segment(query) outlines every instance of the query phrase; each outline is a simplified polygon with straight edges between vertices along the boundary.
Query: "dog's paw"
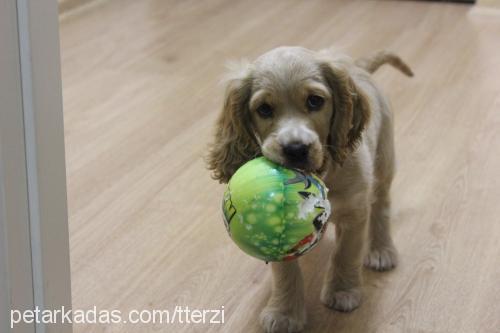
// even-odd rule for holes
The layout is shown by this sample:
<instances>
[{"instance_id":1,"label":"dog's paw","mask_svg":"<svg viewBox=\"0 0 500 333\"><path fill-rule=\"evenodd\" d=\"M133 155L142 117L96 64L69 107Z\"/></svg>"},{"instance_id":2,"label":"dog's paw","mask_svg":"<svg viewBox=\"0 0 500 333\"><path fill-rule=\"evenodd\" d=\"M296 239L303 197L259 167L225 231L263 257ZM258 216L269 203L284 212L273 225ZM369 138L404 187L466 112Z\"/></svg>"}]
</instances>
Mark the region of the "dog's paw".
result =
<instances>
[{"instance_id":1,"label":"dog's paw","mask_svg":"<svg viewBox=\"0 0 500 333\"><path fill-rule=\"evenodd\" d=\"M392 269L397 266L398 260L397 252L394 247L386 247L382 248L377 248L371 249L367 256L365 257L364 264L367 267L376 271L387 271Z\"/></svg>"},{"instance_id":2,"label":"dog's paw","mask_svg":"<svg viewBox=\"0 0 500 333\"><path fill-rule=\"evenodd\" d=\"M288 313L282 312L278 310L269 308L264 308L260 315L260 322L266 333L293 333L302 331L305 325L305 311L302 311L302 313L293 315Z\"/></svg>"},{"instance_id":3,"label":"dog's paw","mask_svg":"<svg viewBox=\"0 0 500 333\"><path fill-rule=\"evenodd\" d=\"M323 304L328 307L341 312L350 312L357 308L361 303L361 291L357 289L341 290L336 290L330 285L324 285L321 293L320 298Z\"/></svg>"}]
</instances>

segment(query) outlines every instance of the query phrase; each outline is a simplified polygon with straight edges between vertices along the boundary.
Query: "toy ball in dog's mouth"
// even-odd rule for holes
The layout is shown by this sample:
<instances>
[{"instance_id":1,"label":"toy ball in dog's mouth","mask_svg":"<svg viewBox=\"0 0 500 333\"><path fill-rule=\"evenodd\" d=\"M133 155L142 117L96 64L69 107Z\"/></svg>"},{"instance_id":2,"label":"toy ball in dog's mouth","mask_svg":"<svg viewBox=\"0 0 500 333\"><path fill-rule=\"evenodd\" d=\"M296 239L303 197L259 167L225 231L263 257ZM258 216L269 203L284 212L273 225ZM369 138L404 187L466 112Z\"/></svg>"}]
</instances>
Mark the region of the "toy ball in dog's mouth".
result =
<instances>
[{"instance_id":1,"label":"toy ball in dog's mouth","mask_svg":"<svg viewBox=\"0 0 500 333\"><path fill-rule=\"evenodd\" d=\"M263 157L259 157L248 162L238 169L229 182L223 198L223 215L226 228L231 238L245 253L267 262L272 261L284 261L296 258L311 250L319 241L324 233L331 209L327 196L328 190L320 178L312 174L308 174L298 170L285 168Z\"/></svg>"}]
</instances>

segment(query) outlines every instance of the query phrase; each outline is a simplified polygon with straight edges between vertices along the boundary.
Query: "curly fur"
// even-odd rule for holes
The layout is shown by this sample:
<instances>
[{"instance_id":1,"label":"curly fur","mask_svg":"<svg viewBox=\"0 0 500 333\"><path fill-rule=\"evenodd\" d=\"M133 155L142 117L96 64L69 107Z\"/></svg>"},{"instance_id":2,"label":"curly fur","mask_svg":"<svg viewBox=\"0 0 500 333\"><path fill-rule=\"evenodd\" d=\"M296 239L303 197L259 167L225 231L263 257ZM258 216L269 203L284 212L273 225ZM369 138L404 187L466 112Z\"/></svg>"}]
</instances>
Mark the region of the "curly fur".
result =
<instances>
[{"instance_id":1,"label":"curly fur","mask_svg":"<svg viewBox=\"0 0 500 333\"><path fill-rule=\"evenodd\" d=\"M222 112L217 121L216 127L215 140L210 148L207 160L208 168L213 171L213 178L222 182L227 183L229 179L240 166L260 154L260 148L250 127L250 121L248 111L248 99L250 98L251 80L248 76L243 78L234 78L228 84L225 100Z\"/></svg>"},{"instance_id":2,"label":"curly fur","mask_svg":"<svg viewBox=\"0 0 500 333\"><path fill-rule=\"evenodd\" d=\"M333 160L339 164L342 165L346 157L355 149L361 138L361 134L369 120L370 113L370 109L368 100L364 93L358 89L352 80L347 71L337 68L333 65L328 63L322 63L320 67L325 78L332 91L335 108L331 123L331 128L329 138L329 148Z\"/></svg>"}]
</instances>

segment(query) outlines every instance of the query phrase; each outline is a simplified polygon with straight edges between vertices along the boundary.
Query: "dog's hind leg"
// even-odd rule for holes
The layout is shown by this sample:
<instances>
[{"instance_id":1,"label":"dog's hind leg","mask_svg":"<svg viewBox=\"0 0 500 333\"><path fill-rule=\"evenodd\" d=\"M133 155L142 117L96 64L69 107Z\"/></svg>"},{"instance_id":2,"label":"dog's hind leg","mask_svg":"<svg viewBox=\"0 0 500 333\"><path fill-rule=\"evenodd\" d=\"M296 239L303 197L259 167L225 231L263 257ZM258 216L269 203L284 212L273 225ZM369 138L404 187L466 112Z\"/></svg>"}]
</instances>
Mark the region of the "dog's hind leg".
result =
<instances>
[{"instance_id":1,"label":"dog's hind leg","mask_svg":"<svg viewBox=\"0 0 500 333\"><path fill-rule=\"evenodd\" d=\"M383 125L378 145L376 163L375 167L376 181L374 187L369 225L369 251L364 261L365 266L378 271L383 271L393 269L397 264L397 253L391 235L390 225L391 213L391 205L390 190L395 170L395 161L393 136L392 119L388 119Z\"/></svg>"},{"instance_id":2,"label":"dog's hind leg","mask_svg":"<svg viewBox=\"0 0 500 333\"><path fill-rule=\"evenodd\" d=\"M393 269L397 264L397 253L390 232L390 200L389 185L384 184L377 189L375 195L375 201L372 205L369 227L369 243L370 241L369 251L365 259L365 266L378 271L383 271Z\"/></svg>"}]
</instances>

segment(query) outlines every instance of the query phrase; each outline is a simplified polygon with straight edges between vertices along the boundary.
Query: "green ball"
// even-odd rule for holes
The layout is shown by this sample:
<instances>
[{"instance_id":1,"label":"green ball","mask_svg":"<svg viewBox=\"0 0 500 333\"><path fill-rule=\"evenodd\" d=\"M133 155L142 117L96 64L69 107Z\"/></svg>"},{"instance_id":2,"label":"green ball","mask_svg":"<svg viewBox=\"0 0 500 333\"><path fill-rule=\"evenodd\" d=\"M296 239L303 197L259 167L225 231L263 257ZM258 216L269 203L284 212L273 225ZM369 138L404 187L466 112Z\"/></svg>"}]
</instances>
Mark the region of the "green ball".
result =
<instances>
[{"instance_id":1,"label":"green ball","mask_svg":"<svg viewBox=\"0 0 500 333\"><path fill-rule=\"evenodd\" d=\"M227 231L232 239L243 251L252 256L265 261L283 261L296 258L313 248L319 241L326 228L326 223L330 214L330 204L327 197L328 190L324 184L317 176L297 170L286 168L264 158L260 157L248 162L238 169L229 182L223 198L223 215Z\"/></svg>"}]
</instances>

